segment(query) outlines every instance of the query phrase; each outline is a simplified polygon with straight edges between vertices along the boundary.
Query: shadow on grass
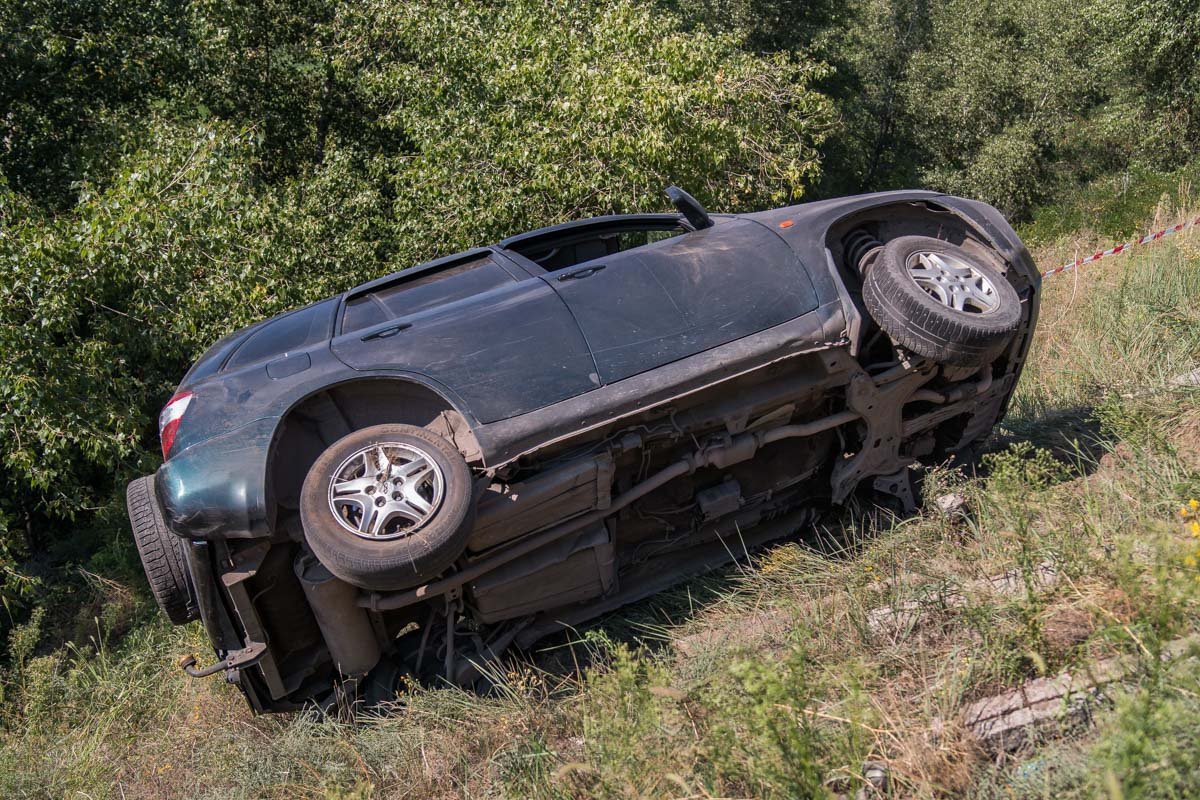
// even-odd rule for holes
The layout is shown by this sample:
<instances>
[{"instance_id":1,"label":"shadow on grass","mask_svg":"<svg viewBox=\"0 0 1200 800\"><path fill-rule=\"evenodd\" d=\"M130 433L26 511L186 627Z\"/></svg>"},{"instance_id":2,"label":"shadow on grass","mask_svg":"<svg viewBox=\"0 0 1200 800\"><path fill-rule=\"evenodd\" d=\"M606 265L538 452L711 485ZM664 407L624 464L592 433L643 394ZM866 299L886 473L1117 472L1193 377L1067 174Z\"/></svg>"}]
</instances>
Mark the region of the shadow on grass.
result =
<instances>
[{"instance_id":1,"label":"shadow on grass","mask_svg":"<svg viewBox=\"0 0 1200 800\"><path fill-rule=\"evenodd\" d=\"M758 565L776 548L799 543L813 560L835 562L854 558L875 538L886 535L892 528L913 518L920 512L905 515L897 512L896 508L865 493L850 499L845 506L826 511L812 523L791 534L752 549L735 553L737 560L576 627L541 639L525 653L507 656L559 679L579 678L590 667L605 663L612 646L624 646L652 654L665 654L674 646L679 630L690 621L722 605L736 605L740 598L749 597L757 581Z\"/></svg>"},{"instance_id":2,"label":"shadow on grass","mask_svg":"<svg viewBox=\"0 0 1200 800\"><path fill-rule=\"evenodd\" d=\"M1048 450L1055 458L1071 468L1066 479L1092 474L1098 466L1101 458L1117 445L1117 438L1110 432L1105 430L1096 416L1096 407L1087 405L1048 409L1035 416L1009 416L1003 423L1004 434L996 434L982 445L980 455L1000 453L1017 443L1028 443L1037 448ZM986 462L980 461L975 474L986 477Z\"/></svg>"}]
</instances>

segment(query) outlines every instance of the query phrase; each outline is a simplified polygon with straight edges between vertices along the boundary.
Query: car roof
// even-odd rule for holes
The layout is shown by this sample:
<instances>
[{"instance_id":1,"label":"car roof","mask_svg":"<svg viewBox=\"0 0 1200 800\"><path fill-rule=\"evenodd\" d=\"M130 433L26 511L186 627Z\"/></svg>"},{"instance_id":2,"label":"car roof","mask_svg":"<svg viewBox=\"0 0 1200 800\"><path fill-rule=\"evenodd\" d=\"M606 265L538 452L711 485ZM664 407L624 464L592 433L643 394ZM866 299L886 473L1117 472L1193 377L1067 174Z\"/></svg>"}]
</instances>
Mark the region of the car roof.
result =
<instances>
[{"instance_id":1,"label":"car roof","mask_svg":"<svg viewBox=\"0 0 1200 800\"><path fill-rule=\"evenodd\" d=\"M345 294L345 299L352 299L361 295L375 291L390 285L399 280L409 280L418 275L436 270L458 262L474 259L490 253L496 247L481 247L445 256L382 276L348 290Z\"/></svg>"}]
</instances>

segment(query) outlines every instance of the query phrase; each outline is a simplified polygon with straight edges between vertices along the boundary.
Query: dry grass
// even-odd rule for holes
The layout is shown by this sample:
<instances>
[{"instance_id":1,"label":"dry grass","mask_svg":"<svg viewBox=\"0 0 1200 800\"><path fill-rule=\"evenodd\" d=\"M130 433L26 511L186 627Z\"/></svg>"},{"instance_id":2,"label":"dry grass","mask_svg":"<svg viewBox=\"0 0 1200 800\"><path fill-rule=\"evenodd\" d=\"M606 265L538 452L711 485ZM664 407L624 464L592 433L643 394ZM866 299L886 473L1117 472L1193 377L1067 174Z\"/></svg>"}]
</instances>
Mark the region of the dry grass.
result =
<instances>
[{"instance_id":1,"label":"dry grass","mask_svg":"<svg viewBox=\"0 0 1200 800\"><path fill-rule=\"evenodd\" d=\"M1042 322L1029 367L984 478L938 470L926 480L926 493L961 492L968 498L968 514L949 519L933 510L885 525L847 513L804 541L776 547L753 564L660 596L582 635L504 676L498 697L481 698L454 691L415 691L391 715L353 725L301 717L253 719L229 687L183 679L172 667L179 654L204 648L198 629L171 630L156 621L136 626L117 650L91 647L26 660L8 672L0 746L0 793L7 797L257 797L426 798L451 797L802 797L863 789L863 761L887 762L895 797L1092 796L1114 783L1132 788L1151 767L1179 797L1193 786L1175 773L1166 732L1200 721L1200 711L1186 703L1190 677L1164 673L1152 664L1089 734L997 760L972 739L960 716L965 703L1032 678L1115 654L1151 652L1165 640L1200 628L1196 574L1182 561L1193 542L1175 515L1179 502L1200 491L1200 394L1169 379L1200 364L1200 237L1194 234L1046 283ZM1039 262L1051 265L1102 243L1084 238L1043 247ZM884 606L907 610L898 627L871 626L871 611ZM985 579L1011 570L1017 590L1001 591ZM1063 579L1045 583L1036 571L1052 562ZM1049 451L1005 447L1025 440L1054 448ZM1028 764L1039 765L1032 783L1022 777Z\"/></svg>"}]
</instances>

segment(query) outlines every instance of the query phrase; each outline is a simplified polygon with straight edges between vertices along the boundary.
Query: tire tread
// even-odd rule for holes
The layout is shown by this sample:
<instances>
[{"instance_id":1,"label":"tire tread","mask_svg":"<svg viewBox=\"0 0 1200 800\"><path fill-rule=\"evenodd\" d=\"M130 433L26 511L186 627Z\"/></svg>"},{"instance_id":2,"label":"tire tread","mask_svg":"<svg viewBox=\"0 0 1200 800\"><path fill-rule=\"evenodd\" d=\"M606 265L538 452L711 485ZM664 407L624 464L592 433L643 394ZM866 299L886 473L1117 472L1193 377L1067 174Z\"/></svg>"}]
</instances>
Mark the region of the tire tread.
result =
<instances>
[{"instance_id":1,"label":"tire tread","mask_svg":"<svg viewBox=\"0 0 1200 800\"><path fill-rule=\"evenodd\" d=\"M180 625L197 619L198 613L190 588L182 540L168 530L154 495L154 476L147 476L130 482L126 490L126 505L137 549L152 592L160 608L173 624Z\"/></svg>"}]
</instances>

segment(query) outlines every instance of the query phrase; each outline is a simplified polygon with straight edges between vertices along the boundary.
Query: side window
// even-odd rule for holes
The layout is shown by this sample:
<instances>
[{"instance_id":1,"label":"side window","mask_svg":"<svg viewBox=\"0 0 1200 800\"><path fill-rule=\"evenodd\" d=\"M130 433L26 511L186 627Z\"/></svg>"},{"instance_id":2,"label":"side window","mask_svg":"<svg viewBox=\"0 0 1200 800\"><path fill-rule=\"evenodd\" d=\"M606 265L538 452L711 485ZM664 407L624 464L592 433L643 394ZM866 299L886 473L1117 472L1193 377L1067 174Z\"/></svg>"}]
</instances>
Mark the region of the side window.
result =
<instances>
[{"instance_id":1,"label":"side window","mask_svg":"<svg viewBox=\"0 0 1200 800\"><path fill-rule=\"evenodd\" d=\"M676 226L669 229L642 230L625 232L620 234L620 250L622 251L651 244L678 236L685 231L681 228Z\"/></svg>"},{"instance_id":2,"label":"side window","mask_svg":"<svg viewBox=\"0 0 1200 800\"><path fill-rule=\"evenodd\" d=\"M565 268L674 237L686 232L684 228L674 223L664 223L653 225L627 223L603 228L580 231L568 231L555 235L540 237L513 245L511 249L550 272Z\"/></svg>"},{"instance_id":3,"label":"side window","mask_svg":"<svg viewBox=\"0 0 1200 800\"><path fill-rule=\"evenodd\" d=\"M514 278L487 254L406 280L402 274L394 283L384 285L373 291L353 298L347 302L342 327L343 333L372 326L396 317L412 314L434 307L459 300L515 282Z\"/></svg>"}]
</instances>

